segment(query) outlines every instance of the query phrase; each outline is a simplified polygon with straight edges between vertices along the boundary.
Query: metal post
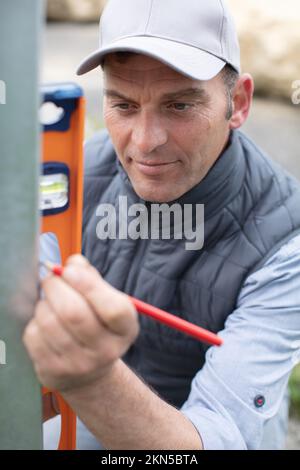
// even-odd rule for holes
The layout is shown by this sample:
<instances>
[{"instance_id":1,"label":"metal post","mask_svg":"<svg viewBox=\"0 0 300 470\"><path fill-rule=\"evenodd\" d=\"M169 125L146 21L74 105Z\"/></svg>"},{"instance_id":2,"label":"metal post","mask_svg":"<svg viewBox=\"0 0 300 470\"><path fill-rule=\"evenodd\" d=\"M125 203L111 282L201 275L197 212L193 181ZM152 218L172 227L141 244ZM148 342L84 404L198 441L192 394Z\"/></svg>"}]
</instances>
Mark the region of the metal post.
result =
<instances>
[{"instance_id":1,"label":"metal post","mask_svg":"<svg viewBox=\"0 0 300 470\"><path fill-rule=\"evenodd\" d=\"M1 0L0 5L0 219L1 223L0 234L0 449L42 449L41 407L40 388L33 369L22 342L22 335L24 327L32 315L37 295L37 274L36 270L37 238L39 221L38 202L39 145L38 109L39 105L38 86L38 50L44 5L41 0Z\"/></svg>"}]
</instances>

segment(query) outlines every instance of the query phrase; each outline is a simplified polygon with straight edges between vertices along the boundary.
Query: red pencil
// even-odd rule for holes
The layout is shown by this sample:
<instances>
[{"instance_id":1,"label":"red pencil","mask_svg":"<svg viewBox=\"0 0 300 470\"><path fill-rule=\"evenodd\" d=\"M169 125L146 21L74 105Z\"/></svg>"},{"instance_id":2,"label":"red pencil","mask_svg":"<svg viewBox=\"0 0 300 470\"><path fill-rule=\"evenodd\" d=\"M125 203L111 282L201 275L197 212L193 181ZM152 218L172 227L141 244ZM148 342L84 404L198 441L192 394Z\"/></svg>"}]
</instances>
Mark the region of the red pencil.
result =
<instances>
[{"instance_id":1,"label":"red pencil","mask_svg":"<svg viewBox=\"0 0 300 470\"><path fill-rule=\"evenodd\" d=\"M166 325L189 335L199 340L212 345L221 346L223 342L222 338L215 334L209 331L165 311L144 302L131 296L128 296L139 313L146 315ZM49 271L58 276L62 276L63 272L63 267L47 261L39 263L46 267Z\"/></svg>"}]
</instances>

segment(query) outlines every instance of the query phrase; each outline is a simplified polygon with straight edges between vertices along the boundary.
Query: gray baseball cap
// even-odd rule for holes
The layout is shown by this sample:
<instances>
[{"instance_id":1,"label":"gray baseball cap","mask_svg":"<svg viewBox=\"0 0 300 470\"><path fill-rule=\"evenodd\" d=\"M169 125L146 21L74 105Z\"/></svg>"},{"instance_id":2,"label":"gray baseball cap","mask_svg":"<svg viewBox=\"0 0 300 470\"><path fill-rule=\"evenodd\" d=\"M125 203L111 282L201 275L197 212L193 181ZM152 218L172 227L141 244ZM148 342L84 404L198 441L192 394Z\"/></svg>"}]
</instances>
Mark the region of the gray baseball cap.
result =
<instances>
[{"instance_id":1,"label":"gray baseball cap","mask_svg":"<svg viewBox=\"0 0 300 470\"><path fill-rule=\"evenodd\" d=\"M100 43L99 48L86 58L78 67L77 74L81 75L90 71L101 64L105 55L120 51L129 51L146 55L154 58L162 62L186 76L199 80L209 80L218 74L227 62L237 71L240 72L240 52L236 29L232 18L223 0L109 0L100 19Z\"/></svg>"}]
</instances>

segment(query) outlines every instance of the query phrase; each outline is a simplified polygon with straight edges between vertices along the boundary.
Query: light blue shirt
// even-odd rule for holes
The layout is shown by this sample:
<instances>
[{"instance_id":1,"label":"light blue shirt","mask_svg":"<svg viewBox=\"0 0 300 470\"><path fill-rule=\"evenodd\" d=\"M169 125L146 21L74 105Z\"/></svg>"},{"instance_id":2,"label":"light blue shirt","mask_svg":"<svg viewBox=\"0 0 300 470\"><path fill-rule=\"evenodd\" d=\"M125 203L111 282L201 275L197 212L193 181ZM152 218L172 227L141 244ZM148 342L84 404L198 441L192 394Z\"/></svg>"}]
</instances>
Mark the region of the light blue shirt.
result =
<instances>
[{"instance_id":1,"label":"light blue shirt","mask_svg":"<svg viewBox=\"0 0 300 470\"><path fill-rule=\"evenodd\" d=\"M182 407L182 411L194 424L202 438L204 449L257 449L261 446L265 429L272 420L276 429L276 419L280 419L280 407L284 405L283 401L290 373L300 358L300 234L280 248L265 264L261 269L249 276L241 289L236 308L227 319L224 330L220 334L224 341L222 347L212 347L207 351L205 365L195 376L188 399ZM264 396L265 404L259 408L255 404L255 397ZM272 448L278 445L274 442Z\"/></svg>"},{"instance_id":2,"label":"light blue shirt","mask_svg":"<svg viewBox=\"0 0 300 470\"><path fill-rule=\"evenodd\" d=\"M268 448L275 449L282 447L286 431L288 409L286 395L288 379L293 368L300 359L300 235L297 235L273 254L263 266L247 278L240 292L236 308L227 319L224 330L219 333L225 343L220 347L212 347L207 351L205 365L196 375L192 383L190 395L181 410L193 423L200 435L205 449L209 450L216 449L223 450ZM102 449L102 447L79 420L77 444L79 449ZM44 425L44 436L45 448L53 448L53 442L57 440L59 422L56 418ZM47 250L47 240L45 239L41 251ZM256 401L258 405L264 402L263 406L257 408ZM52 254L51 259L56 261Z\"/></svg>"}]
</instances>

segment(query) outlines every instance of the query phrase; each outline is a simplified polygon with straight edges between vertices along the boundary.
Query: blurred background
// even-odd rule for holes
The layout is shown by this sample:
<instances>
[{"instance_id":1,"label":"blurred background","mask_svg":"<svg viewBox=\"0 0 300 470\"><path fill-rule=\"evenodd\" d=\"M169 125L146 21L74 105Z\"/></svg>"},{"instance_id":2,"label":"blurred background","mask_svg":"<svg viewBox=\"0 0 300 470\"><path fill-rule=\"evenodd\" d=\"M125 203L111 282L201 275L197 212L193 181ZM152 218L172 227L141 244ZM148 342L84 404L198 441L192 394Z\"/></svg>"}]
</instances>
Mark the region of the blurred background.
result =
<instances>
[{"instance_id":1,"label":"blurred background","mask_svg":"<svg viewBox=\"0 0 300 470\"><path fill-rule=\"evenodd\" d=\"M250 117L243 129L275 160L279 162L300 180L300 104L293 103L292 97L295 92L293 85L300 77L300 0L227 0L236 22L240 40L243 72L251 72L255 80L255 99ZM86 138L90 137L96 130L103 127L102 110L102 79L100 70L95 70L82 77L75 76L76 68L82 59L98 47L98 23L101 12L105 4L105 0L47 0L47 21L43 40L41 78L42 83L64 81L74 81L82 86L87 100ZM291 402L289 434L287 445L287 449L300 449L300 366L296 366L290 381ZM300 81L297 95L300 99Z\"/></svg>"}]
</instances>

